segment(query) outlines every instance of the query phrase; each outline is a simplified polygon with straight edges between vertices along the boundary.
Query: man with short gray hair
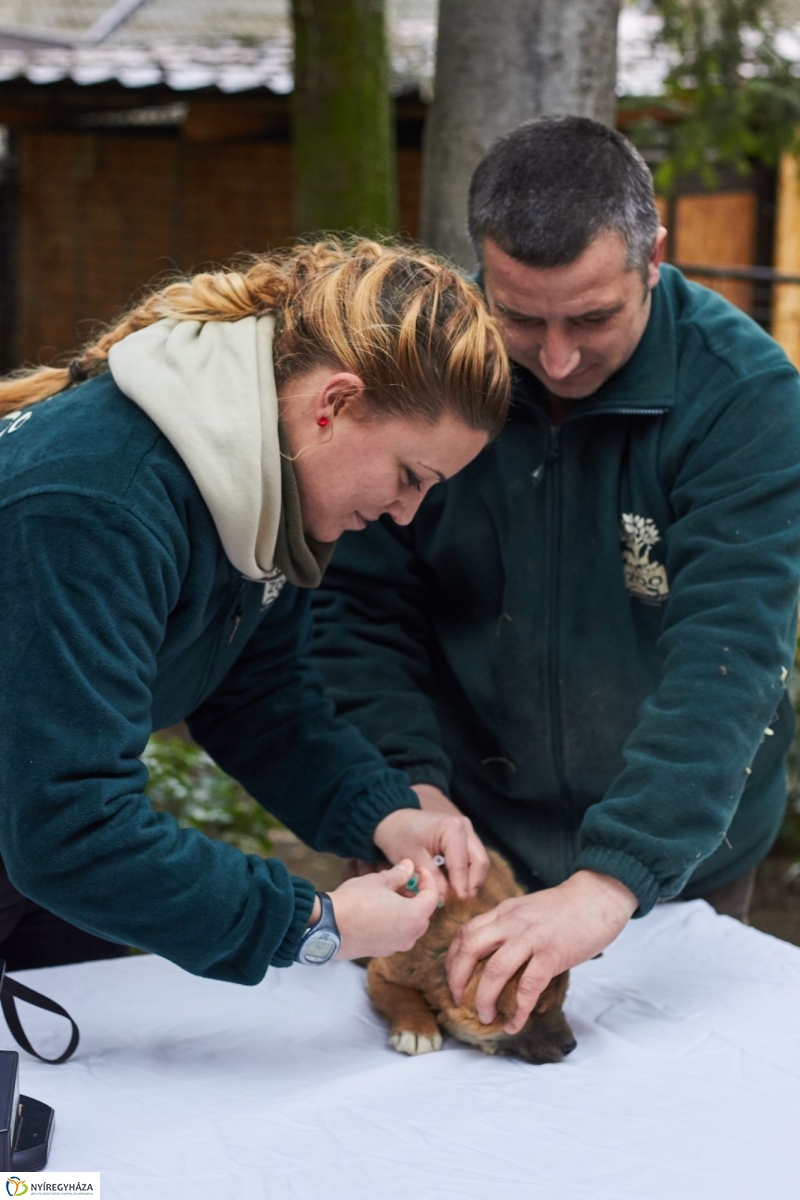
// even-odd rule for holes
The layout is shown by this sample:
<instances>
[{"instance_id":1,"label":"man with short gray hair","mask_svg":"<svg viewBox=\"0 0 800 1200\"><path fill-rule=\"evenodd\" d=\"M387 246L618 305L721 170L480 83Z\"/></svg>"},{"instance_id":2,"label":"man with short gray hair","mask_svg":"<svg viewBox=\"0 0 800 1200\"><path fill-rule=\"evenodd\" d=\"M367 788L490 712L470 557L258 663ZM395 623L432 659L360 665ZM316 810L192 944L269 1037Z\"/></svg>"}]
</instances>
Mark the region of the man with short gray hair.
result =
<instances>
[{"instance_id":1,"label":"man with short gray hair","mask_svg":"<svg viewBox=\"0 0 800 1200\"><path fill-rule=\"evenodd\" d=\"M515 400L506 430L468 469L426 498L412 527L401 528L385 517L363 534L343 538L318 600L318 658L340 708L410 777L424 808L463 810L485 838L509 855L530 892L465 925L449 953L449 979L457 1002L477 961L488 958L475 1003L481 1020L491 1020L503 984L522 967L517 1012L506 1028L518 1031L550 977L604 950L630 919L665 899L704 897L720 911L746 919L755 867L771 847L784 813L786 757L795 726L786 684L793 660L800 579L800 387L797 374L773 339L726 301L662 264L666 232L659 224L649 171L635 149L619 134L583 117L532 121L494 144L477 168L470 192L470 225L489 307L501 324L515 369Z\"/></svg>"}]
</instances>

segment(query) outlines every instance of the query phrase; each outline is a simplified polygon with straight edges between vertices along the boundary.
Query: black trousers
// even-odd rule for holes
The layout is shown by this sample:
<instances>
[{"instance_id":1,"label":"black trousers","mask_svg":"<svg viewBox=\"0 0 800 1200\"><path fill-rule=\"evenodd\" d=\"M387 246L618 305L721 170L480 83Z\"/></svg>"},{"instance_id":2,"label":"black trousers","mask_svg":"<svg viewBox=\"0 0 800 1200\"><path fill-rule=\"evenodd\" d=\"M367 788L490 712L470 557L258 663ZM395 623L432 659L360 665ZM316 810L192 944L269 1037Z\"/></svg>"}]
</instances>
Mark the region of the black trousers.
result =
<instances>
[{"instance_id":1,"label":"black trousers","mask_svg":"<svg viewBox=\"0 0 800 1200\"><path fill-rule=\"evenodd\" d=\"M4 868L0 862L0 959L5 960L8 971L21 970L123 956L129 954L129 947L100 938L76 927L23 896L12 884Z\"/></svg>"}]
</instances>

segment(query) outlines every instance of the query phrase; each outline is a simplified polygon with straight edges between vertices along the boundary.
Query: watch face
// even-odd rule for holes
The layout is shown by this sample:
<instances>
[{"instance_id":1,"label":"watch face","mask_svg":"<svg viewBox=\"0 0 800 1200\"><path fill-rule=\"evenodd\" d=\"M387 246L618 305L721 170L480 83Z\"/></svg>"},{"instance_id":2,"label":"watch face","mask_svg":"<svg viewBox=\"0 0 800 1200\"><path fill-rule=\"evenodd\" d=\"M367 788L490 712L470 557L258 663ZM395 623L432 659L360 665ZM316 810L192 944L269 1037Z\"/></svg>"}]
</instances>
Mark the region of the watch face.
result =
<instances>
[{"instance_id":1,"label":"watch face","mask_svg":"<svg viewBox=\"0 0 800 1200\"><path fill-rule=\"evenodd\" d=\"M302 947L302 961L308 964L318 965L329 961L336 953L341 942L332 932L321 930L312 935Z\"/></svg>"}]
</instances>

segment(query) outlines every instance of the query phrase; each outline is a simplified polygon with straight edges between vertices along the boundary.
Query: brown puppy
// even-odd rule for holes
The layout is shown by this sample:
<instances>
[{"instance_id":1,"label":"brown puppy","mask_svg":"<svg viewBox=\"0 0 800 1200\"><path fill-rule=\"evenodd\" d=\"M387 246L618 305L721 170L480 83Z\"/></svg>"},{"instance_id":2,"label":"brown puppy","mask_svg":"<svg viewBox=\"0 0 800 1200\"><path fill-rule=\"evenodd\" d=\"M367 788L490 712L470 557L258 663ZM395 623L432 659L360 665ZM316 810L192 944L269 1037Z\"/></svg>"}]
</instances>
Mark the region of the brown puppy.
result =
<instances>
[{"instance_id":1,"label":"brown puppy","mask_svg":"<svg viewBox=\"0 0 800 1200\"><path fill-rule=\"evenodd\" d=\"M569 984L567 971L553 979L539 999L523 1029L515 1035L507 1035L502 1028L515 1011L517 986L523 967L510 979L498 998L496 1019L489 1025L480 1024L473 1002L484 964L479 963L467 987L462 1006L456 1006L449 990L445 968L446 953L459 927L478 914L489 911L504 899L524 894L514 878L508 863L496 852L490 851L491 866L476 897L462 900L449 891L444 907L435 912L427 932L410 951L371 960L368 969L368 992L375 1007L391 1021L390 1043L400 1052L415 1055L442 1048L441 1028L461 1041L481 1049L484 1053L516 1056L535 1064L558 1062L575 1048L576 1042L561 1010Z\"/></svg>"}]
</instances>

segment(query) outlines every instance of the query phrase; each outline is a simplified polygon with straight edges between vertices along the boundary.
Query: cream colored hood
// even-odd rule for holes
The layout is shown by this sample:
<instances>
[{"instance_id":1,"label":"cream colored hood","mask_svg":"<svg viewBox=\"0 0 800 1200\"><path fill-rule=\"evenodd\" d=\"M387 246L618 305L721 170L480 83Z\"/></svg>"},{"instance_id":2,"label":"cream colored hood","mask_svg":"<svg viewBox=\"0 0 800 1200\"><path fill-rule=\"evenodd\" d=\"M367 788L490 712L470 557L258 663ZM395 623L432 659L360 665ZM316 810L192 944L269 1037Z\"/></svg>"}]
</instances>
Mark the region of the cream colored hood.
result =
<instances>
[{"instance_id":1,"label":"cream colored hood","mask_svg":"<svg viewBox=\"0 0 800 1200\"><path fill-rule=\"evenodd\" d=\"M175 448L192 475L208 507L229 561L249 580L263 580L271 573L281 514L281 463L278 428L278 402L272 362L273 317L248 317L235 322L210 322L162 320L126 337L109 350L109 366L117 386L149 416Z\"/></svg>"}]
</instances>

